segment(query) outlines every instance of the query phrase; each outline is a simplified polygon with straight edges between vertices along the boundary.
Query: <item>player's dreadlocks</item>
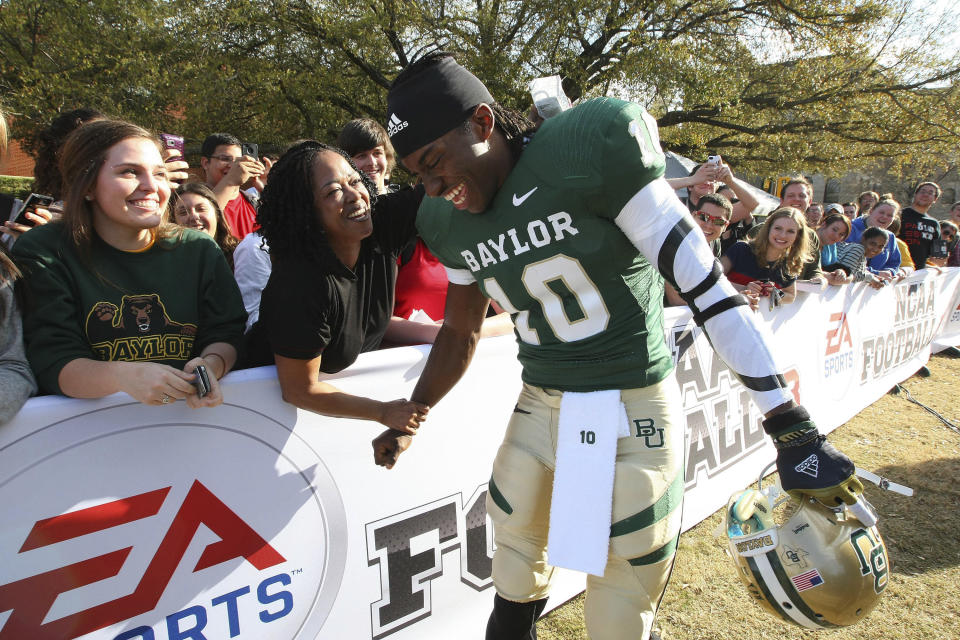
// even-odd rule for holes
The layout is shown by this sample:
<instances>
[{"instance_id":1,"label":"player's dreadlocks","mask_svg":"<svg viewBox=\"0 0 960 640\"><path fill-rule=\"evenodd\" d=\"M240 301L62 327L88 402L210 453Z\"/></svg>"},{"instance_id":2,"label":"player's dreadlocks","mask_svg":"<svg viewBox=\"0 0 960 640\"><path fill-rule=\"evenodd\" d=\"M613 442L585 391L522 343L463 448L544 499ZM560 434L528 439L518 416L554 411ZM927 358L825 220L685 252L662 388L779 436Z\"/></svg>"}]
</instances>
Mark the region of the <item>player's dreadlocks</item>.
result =
<instances>
[{"instance_id":1,"label":"player's dreadlocks","mask_svg":"<svg viewBox=\"0 0 960 640\"><path fill-rule=\"evenodd\" d=\"M315 212L314 181L313 167L318 155L327 151L341 155L358 174L369 195L372 208L376 197L376 187L364 172L358 170L351 158L341 149L312 140L307 140L295 145L286 151L271 169L270 178L263 192L257 215L260 231L268 243L271 256L280 260L298 256L311 257L320 261L330 260L332 256L324 231Z\"/></svg>"},{"instance_id":2,"label":"player's dreadlocks","mask_svg":"<svg viewBox=\"0 0 960 640\"><path fill-rule=\"evenodd\" d=\"M525 143L525 139L532 135L536 126L525 116L497 102L493 102L489 105L495 117L495 127L499 129L506 139L515 159L519 156ZM456 58L453 53L445 51L433 51L420 58L406 67L399 73L391 84L391 88L403 83L427 69L447 58ZM469 114L465 114L464 127L469 127Z\"/></svg>"},{"instance_id":3,"label":"player's dreadlocks","mask_svg":"<svg viewBox=\"0 0 960 640\"><path fill-rule=\"evenodd\" d=\"M526 142L533 134L536 126L524 115L496 102L490 105L495 117L495 124L506 138L514 160L518 158Z\"/></svg>"}]
</instances>

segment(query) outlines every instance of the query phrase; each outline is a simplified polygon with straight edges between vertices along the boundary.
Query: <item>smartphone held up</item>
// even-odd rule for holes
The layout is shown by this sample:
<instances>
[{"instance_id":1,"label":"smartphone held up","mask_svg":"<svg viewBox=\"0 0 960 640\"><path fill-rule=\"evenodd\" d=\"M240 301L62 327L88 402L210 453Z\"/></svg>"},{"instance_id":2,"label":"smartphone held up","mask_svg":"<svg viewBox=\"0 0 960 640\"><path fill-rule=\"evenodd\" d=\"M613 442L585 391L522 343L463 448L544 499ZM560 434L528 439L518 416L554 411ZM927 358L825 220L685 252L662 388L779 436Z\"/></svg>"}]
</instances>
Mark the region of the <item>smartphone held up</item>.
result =
<instances>
[{"instance_id":1,"label":"smartphone held up","mask_svg":"<svg viewBox=\"0 0 960 640\"><path fill-rule=\"evenodd\" d=\"M165 149L171 149L176 151L178 155L171 155L166 161L185 160L185 146L183 137L171 134L161 133L159 137L163 143Z\"/></svg>"},{"instance_id":2,"label":"smartphone held up","mask_svg":"<svg viewBox=\"0 0 960 640\"><path fill-rule=\"evenodd\" d=\"M49 208L54 202L54 198L48 195L31 193L24 202L13 220L17 224L32 227L38 223L31 219L27 214L34 213L38 207Z\"/></svg>"},{"instance_id":3,"label":"smartphone held up","mask_svg":"<svg viewBox=\"0 0 960 640\"><path fill-rule=\"evenodd\" d=\"M256 160L259 160L259 152L257 143L246 142L242 142L241 145L241 155L250 157Z\"/></svg>"}]
</instances>

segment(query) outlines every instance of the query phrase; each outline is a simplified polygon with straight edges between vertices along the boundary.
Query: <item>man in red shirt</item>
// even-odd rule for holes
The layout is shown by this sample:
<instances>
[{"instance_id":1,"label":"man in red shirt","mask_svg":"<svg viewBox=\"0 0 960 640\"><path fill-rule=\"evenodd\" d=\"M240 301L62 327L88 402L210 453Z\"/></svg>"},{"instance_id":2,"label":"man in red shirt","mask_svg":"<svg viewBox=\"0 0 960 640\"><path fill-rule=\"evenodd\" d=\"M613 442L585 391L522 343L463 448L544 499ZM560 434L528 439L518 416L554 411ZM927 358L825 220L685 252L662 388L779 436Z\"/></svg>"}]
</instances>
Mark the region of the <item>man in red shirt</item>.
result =
<instances>
[{"instance_id":1,"label":"man in red shirt","mask_svg":"<svg viewBox=\"0 0 960 640\"><path fill-rule=\"evenodd\" d=\"M241 239L256 228L256 204L241 190L241 186L253 178L262 176L265 172L265 166L254 157L242 155L240 140L232 135L224 133L216 133L208 136L204 141L201 148L201 166L204 172L206 184L213 190L228 222L232 233L236 238Z\"/></svg>"}]
</instances>

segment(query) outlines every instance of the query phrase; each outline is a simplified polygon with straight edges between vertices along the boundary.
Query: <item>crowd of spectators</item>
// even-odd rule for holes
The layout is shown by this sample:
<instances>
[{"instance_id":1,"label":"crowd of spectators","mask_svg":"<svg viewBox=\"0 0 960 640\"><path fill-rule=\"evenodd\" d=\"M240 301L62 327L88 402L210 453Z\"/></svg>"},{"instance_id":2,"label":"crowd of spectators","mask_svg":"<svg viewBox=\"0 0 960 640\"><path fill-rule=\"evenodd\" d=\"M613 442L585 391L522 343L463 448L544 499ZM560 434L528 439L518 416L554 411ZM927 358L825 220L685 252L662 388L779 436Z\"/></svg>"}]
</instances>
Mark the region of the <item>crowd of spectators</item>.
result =
<instances>
[{"instance_id":1,"label":"crowd of spectators","mask_svg":"<svg viewBox=\"0 0 960 640\"><path fill-rule=\"evenodd\" d=\"M379 402L342 393L319 380L319 373L333 373L350 365L361 352L379 348L386 338L390 344L432 343L443 317L447 273L415 235L414 219L424 190L388 185L396 157L385 130L373 120L348 122L339 140L351 153L314 141L301 141L290 146L267 184L274 160L247 155L250 147L228 133L215 133L202 141L200 166L203 182L188 182L186 160L138 127L83 108L58 117L41 135L36 174L53 197L20 217L21 202L10 198L0 261L0 307L4 421L17 412L27 397L37 391L91 398L123 390L144 404L167 404L183 399L191 406L215 406L222 401L218 380L236 365L276 364L284 397L295 404L329 415L369 418L399 430L425 416L426 408L404 400ZM485 323L483 336L510 332L509 315L502 312ZM211 388L202 398L196 386L197 365L205 366Z\"/></svg>"},{"instance_id":2,"label":"crowd of spectators","mask_svg":"<svg viewBox=\"0 0 960 640\"><path fill-rule=\"evenodd\" d=\"M676 189L686 188L688 204L698 225L720 259L729 280L747 296L754 308L759 308L760 298L770 298L770 308L794 301L798 281L821 286L864 283L877 289L904 278L917 269L960 266L960 244L957 231L960 220L960 202L953 204L950 211L951 220L938 221L927 214L942 194L940 186L932 182L922 182L914 190L909 206L902 208L892 194L861 193L856 202L826 204L813 201L813 186L804 178L791 179L782 186L779 207L760 223L752 216L742 219L737 233L728 233L734 219L731 202L718 194L723 186L707 180L721 173L726 165L718 158L718 165L710 175L704 169L708 164L698 165L688 177L668 181ZM666 305L682 305L683 301L668 286L665 299Z\"/></svg>"},{"instance_id":3,"label":"crowd of spectators","mask_svg":"<svg viewBox=\"0 0 960 640\"><path fill-rule=\"evenodd\" d=\"M334 146L311 140L296 141L278 158L250 156L252 147L229 133L213 133L201 143L200 182L189 181L187 161L144 130L89 108L61 114L39 137L33 191L50 194L52 202L3 221L0 250L0 422L15 414L28 396L38 391L91 399L122 390L145 404L166 404L183 399L191 406L215 406L223 400L217 381L236 366L275 364L285 400L323 414L373 420L400 431L415 430L428 408L403 399L381 402L344 393L320 378L351 365L360 353L385 346L433 342L443 318L448 283L446 271L417 235L414 222L424 189L390 184L397 158L385 129L373 120L352 120L344 126ZM960 266L960 202L951 206L950 219L938 223L928 212L942 192L934 182L921 183L904 209L890 194L862 193L854 203L814 203L812 186L804 178L792 179L782 187L779 206L766 217L756 217L759 203L751 188L717 155L682 177L667 180L674 189L686 189L686 205L730 281L758 308L765 299L771 308L794 301L799 282L838 286L862 282L878 289L918 269ZM508 313L491 310L481 335L499 335L513 330ZM201 397L196 384L198 364L207 368L212 389ZM685 304L668 284L666 304ZM6 125L0 118L0 147L6 144Z\"/></svg>"}]
</instances>

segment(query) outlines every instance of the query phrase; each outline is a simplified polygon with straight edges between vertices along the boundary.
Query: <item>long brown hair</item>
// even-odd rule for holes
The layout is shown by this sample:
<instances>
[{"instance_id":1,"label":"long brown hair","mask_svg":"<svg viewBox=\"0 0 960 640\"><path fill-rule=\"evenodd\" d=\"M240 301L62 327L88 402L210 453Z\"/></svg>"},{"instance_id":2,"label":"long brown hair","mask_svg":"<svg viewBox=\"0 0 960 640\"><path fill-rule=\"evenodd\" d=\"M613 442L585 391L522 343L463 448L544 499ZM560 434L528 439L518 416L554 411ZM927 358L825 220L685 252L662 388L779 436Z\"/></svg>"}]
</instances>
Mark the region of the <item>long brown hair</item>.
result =
<instances>
[{"instance_id":1,"label":"long brown hair","mask_svg":"<svg viewBox=\"0 0 960 640\"><path fill-rule=\"evenodd\" d=\"M852 225L850 219L844 214L834 212L827 215L822 221L816 232L820 229L825 229L837 222L843 224L845 231L844 239L841 242L845 241L849 236L852 230Z\"/></svg>"},{"instance_id":2,"label":"long brown hair","mask_svg":"<svg viewBox=\"0 0 960 640\"><path fill-rule=\"evenodd\" d=\"M766 255L769 244L769 234L773 224L777 219L788 218L794 221L798 226L797 236L793 244L784 256L777 260L773 266L782 263L785 273L791 276L798 276L802 270L803 265L810 257L808 230L804 214L794 207L783 207L771 213L766 219L757 235L750 243L758 265L762 267L768 266Z\"/></svg>"},{"instance_id":3,"label":"long brown hair","mask_svg":"<svg viewBox=\"0 0 960 640\"><path fill-rule=\"evenodd\" d=\"M165 220L173 224L179 224L176 222L175 209L183 195L188 193L200 196L207 200L215 211L217 226L213 239L220 248L232 269L233 263L232 255L239 242L232 233L231 228L213 192L206 184L198 182L183 183L172 195L171 201L168 205Z\"/></svg>"},{"instance_id":4,"label":"long brown hair","mask_svg":"<svg viewBox=\"0 0 960 640\"><path fill-rule=\"evenodd\" d=\"M64 208L63 219L72 241L82 255L87 254L92 244L93 236L93 208L87 197L95 188L99 174L110 149L120 142L132 138L141 138L149 140L162 150L159 140L143 128L125 121L108 119L91 122L75 130L67 139L62 150L59 164L64 186ZM156 239L178 234L179 226L164 222L151 231ZM163 221L165 212L160 213Z\"/></svg>"}]
</instances>

